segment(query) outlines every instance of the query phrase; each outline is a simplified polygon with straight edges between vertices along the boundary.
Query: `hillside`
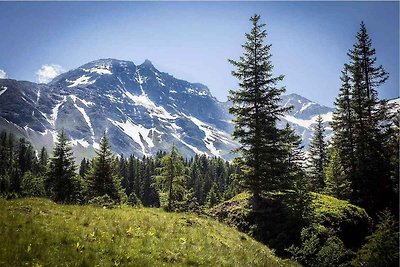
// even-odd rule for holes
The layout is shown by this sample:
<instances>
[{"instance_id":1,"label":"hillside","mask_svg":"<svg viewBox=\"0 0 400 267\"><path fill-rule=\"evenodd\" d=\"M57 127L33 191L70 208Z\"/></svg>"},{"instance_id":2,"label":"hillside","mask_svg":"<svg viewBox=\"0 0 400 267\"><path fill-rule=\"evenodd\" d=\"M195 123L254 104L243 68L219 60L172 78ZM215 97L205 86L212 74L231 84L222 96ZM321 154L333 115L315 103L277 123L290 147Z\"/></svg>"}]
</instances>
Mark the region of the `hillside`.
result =
<instances>
[{"instance_id":1,"label":"hillside","mask_svg":"<svg viewBox=\"0 0 400 267\"><path fill-rule=\"evenodd\" d=\"M250 194L245 192L238 195L233 198L222 203L209 210L209 214L230 225L235 227L244 232L250 234L258 240L276 251L277 255L288 257L287 248L300 243L300 236L303 228L308 224L316 226L320 234L339 237L347 249L358 249L364 241L364 238L371 232L371 219L364 209L351 204L347 201L341 200L325 195L313 193L310 222L306 222L296 217L290 203L294 203L298 201L292 196L292 191L284 192L271 193L266 196L263 201L262 209L255 211L252 210L250 199Z\"/></svg>"},{"instance_id":2,"label":"hillside","mask_svg":"<svg viewBox=\"0 0 400 267\"><path fill-rule=\"evenodd\" d=\"M189 266L297 266L294 263L277 258L270 249L234 229L207 217L180 213L167 213L159 209L123 207L112 209L106 209L89 206L58 205L48 199L21 199L8 201L0 199L0 255L0 266L20 266L25 265L34 266L57 266L62 262L64 266L168 266L173 264Z\"/></svg>"}]
</instances>

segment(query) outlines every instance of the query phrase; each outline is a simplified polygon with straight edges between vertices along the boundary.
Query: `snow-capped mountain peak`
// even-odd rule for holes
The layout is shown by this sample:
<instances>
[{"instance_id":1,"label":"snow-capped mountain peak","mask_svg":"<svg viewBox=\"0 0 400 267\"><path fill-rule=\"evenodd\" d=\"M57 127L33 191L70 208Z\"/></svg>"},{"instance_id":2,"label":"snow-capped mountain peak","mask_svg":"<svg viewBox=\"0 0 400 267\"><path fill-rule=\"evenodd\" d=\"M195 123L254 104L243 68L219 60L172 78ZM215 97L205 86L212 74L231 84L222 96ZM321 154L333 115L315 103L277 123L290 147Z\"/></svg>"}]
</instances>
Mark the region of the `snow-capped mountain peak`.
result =
<instances>
[{"instance_id":1,"label":"snow-capped mountain peak","mask_svg":"<svg viewBox=\"0 0 400 267\"><path fill-rule=\"evenodd\" d=\"M234 156L229 152L238 145L231 137L232 128L231 116L228 112L229 103L223 103L214 98L206 86L199 83L192 83L178 79L167 73L159 71L148 59L140 65L135 65L133 62L113 59L101 59L90 62L56 77L48 85L4 79L0 81L0 130L5 129L27 138L38 148L44 146L51 149L58 130L64 129L73 142L78 160L83 157L92 156L102 134L106 132L114 151L120 154L150 155L159 150L169 150L174 142L181 153L188 157L200 153L230 159ZM307 145L317 115L322 114L328 125L333 109L318 104L296 94L282 96L282 105L293 105L294 109L281 120L280 127L289 122L304 139L304 144Z\"/></svg>"}]
</instances>

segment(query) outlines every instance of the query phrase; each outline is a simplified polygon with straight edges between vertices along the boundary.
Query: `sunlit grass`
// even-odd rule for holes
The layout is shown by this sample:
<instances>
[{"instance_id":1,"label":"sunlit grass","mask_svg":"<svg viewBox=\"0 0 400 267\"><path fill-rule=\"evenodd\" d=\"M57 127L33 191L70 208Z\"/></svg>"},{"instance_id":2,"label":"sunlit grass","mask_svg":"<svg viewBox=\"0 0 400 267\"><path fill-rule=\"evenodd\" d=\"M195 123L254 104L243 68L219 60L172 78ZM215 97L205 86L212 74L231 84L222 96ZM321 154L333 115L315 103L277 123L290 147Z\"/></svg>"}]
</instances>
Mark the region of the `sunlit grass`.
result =
<instances>
[{"instance_id":1,"label":"sunlit grass","mask_svg":"<svg viewBox=\"0 0 400 267\"><path fill-rule=\"evenodd\" d=\"M88 206L58 205L47 199L21 199L9 201L0 199L0 266L149 266L187 265L198 266L291 266L293 263L279 259L265 246L255 241L248 236L212 219L192 214L176 213L167 213L159 209L123 207L112 209L106 209Z\"/></svg>"}]
</instances>

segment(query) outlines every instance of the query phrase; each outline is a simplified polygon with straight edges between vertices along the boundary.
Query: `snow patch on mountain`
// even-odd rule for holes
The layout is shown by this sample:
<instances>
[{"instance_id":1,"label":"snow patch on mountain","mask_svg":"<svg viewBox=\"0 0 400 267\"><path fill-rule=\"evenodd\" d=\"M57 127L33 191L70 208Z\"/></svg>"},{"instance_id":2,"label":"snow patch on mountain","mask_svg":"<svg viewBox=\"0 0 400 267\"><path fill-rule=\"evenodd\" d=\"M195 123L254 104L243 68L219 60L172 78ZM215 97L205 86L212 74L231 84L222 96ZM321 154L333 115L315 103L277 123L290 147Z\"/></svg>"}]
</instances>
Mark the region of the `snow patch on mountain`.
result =
<instances>
[{"instance_id":1,"label":"snow patch on mountain","mask_svg":"<svg viewBox=\"0 0 400 267\"><path fill-rule=\"evenodd\" d=\"M95 134L89 117L86 112L84 108L80 107L76 104L76 102L73 103L75 104L73 104L77 110L81 113L89 128L91 133L92 139L94 139Z\"/></svg>"},{"instance_id":2,"label":"snow patch on mountain","mask_svg":"<svg viewBox=\"0 0 400 267\"><path fill-rule=\"evenodd\" d=\"M191 121L199 127L199 129L203 131L205 135L205 137L203 140L207 148L211 153L212 155L216 156L220 156L220 151L214 146L214 142L218 136L212 131L212 127L211 127L205 123L196 118L192 116L187 116Z\"/></svg>"},{"instance_id":3,"label":"snow patch on mountain","mask_svg":"<svg viewBox=\"0 0 400 267\"><path fill-rule=\"evenodd\" d=\"M52 110L52 114L50 115L50 119L48 119L48 121L51 125L55 126L56 121L58 116L58 112L61 105L65 103L66 99L66 96L64 96L62 101L61 101L54 106Z\"/></svg>"},{"instance_id":4,"label":"snow patch on mountain","mask_svg":"<svg viewBox=\"0 0 400 267\"><path fill-rule=\"evenodd\" d=\"M71 81L67 79L66 81L72 83L67 87L75 87L79 85L89 85L95 83L96 79L91 81L90 82L91 77L89 76L84 75L80 77L73 81Z\"/></svg>"},{"instance_id":5,"label":"snow patch on mountain","mask_svg":"<svg viewBox=\"0 0 400 267\"><path fill-rule=\"evenodd\" d=\"M75 146L79 144L80 145L84 147L84 148L88 148L90 145L90 143L83 139L71 139L71 144Z\"/></svg>"},{"instance_id":6,"label":"snow patch on mountain","mask_svg":"<svg viewBox=\"0 0 400 267\"><path fill-rule=\"evenodd\" d=\"M201 151L194 146L193 146L189 144L183 140L176 134L175 133L171 133L172 136L177 140L192 150L194 153L202 155L202 154L206 154L205 152Z\"/></svg>"},{"instance_id":7,"label":"snow patch on mountain","mask_svg":"<svg viewBox=\"0 0 400 267\"><path fill-rule=\"evenodd\" d=\"M289 115L285 115L284 118L285 119L289 122L299 125L310 130L312 130L312 125L315 124L318 117L318 115L312 117L311 119L307 120L296 118L295 116ZM323 120L323 122L328 122L332 121L333 113L331 112L329 112L325 114L320 114Z\"/></svg>"},{"instance_id":8,"label":"snow patch on mountain","mask_svg":"<svg viewBox=\"0 0 400 267\"><path fill-rule=\"evenodd\" d=\"M133 141L141 146L142 153L145 155L148 155L148 149L154 147L154 145L153 141L149 136L151 132L154 129L149 129L144 127L144 126L137 124L134 123L130 120L129 119L124 122L120 122L109 119L107 119L115 125L119 127L122 131L130 137L131 137Z\"/></svg>"},{"instance_id":9,"label":"snow patch on mountain","mask_svg":"<svg viewBox=\"0 0 400 267\"><path fill-rule=\"evenodd\" d=\"M133 95L128 91L124 94L128 97L137 105L145 107L149 112L150 110L150 116L155 116L160 118L169 119L175 119L176 117L177 116L173 116L168 112L166 111L164 107L160 106L157 106L154 102L150 100L147 94L135 95Z\"/></svg>"},{"instance_id":10,"label":"snow patch on mountain","mask_svg":"<svg viewBox=\"0 0 400 267\"><path fill-rule=\"evenodd\" d=\"M311 106L311 105L315 105L316 103L311 102L309 103L303 104L300 110L300 112L304 111L305 110Z\"/></svg>"},{"instance_id":11,"label":"snow patch on mountain","mask_svg":"<svg viewBox=\"0 0 400 267\"><path fill-rule=\"evenodd\" d=\"M112 73L109 68L110 68L110 66L104 65L105 66L96 67L89 69L82 69L83 71L91 73L96 73L100 75L111 75Z\"/></svg>"},{"instance_id":12,"label":"snow patch on mountain","mask_svg":"<svg viewBox=\"0 0 400 267\"><path fill-rule=\"evenodd\" d=\"M78 100L87 107L93 106L96 104L90 101L86 101L85 99L82 99L74 95L69 95L69 96L73 101L75 104L76 100Z\"/></svg>"},{"instance_id":13,"label":"snow patch on mountain","mask_svg":"<svg viewBox=\"0 0 400 267\"><path fill-rule=\"evenodd\" d=\"M0 92L0 97L8 88L5 86L4 86L0 88L2 88L2 90Z\"/></svg>"}]
</instances>

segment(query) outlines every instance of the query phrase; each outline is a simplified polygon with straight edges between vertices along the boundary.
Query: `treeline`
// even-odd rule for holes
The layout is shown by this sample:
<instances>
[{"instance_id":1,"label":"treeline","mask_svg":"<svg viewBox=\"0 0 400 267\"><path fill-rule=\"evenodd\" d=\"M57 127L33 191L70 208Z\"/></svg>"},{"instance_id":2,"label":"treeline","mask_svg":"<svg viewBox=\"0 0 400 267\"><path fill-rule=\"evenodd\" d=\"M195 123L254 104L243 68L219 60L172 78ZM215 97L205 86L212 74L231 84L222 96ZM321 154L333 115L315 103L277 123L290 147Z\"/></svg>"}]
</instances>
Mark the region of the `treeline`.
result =
<instances>
[{"instance_id":1,"label":"treeline","mask_svg":"<svg viewBox=\"0 0 400 267\"><path fill-rule=\"evenodd\" d=\"M146 206L159 207L170 200L170 209L181 210L198 210L202 207L210 207L237 194L240 190L236 177L239 172L238 167L220 158L215 157L211 158L204 155L197 155L189 160L179 156L175 148L169 153L160 151L154 156L145 156L138 158L133 155L126 158L122 155L118 157L113 154L106 136L102 137L99 150L96 151L97 156L89 160L84 158L77 167L71 146L65 133L61 131L58 136L51 158L44 147L38 152L23 138L16 139L13 134L5 132L0 133L0 193L8 197L30 196L37 197L49 197L58 202L80 204L89 203L103 205L118 203L140 204ZM170 197L168 193L170 189L161 178L165 173L167 167L172 168L174 181L172 182L173 192ZM176 167L181 164L181 177L178 188L175 181L177 172ZM171 166L167 166L166 159L172 155L174 158Z\"/></svg>"}]
</instances>

